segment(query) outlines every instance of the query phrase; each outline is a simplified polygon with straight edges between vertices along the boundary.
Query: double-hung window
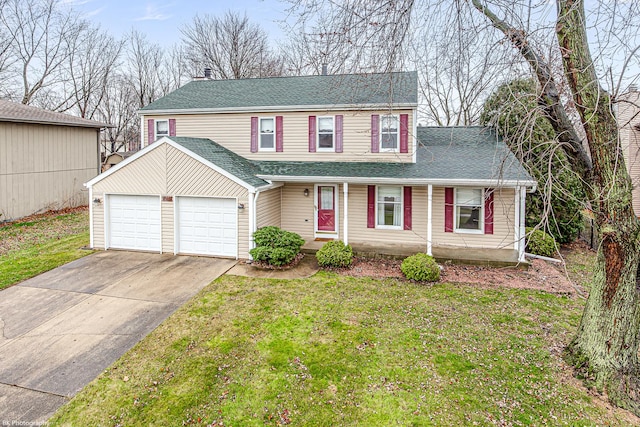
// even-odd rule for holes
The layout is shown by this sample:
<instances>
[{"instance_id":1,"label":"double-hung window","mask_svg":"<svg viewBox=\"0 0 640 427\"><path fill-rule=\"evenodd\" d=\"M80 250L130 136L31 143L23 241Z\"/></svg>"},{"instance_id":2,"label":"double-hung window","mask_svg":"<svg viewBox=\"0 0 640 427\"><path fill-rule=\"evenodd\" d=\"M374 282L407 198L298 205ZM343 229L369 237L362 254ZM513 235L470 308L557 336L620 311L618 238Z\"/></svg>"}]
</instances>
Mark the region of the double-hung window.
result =
<instances>
[{"instance_id":1,"label":"double-hung window","mask_svg":"<svg viewBox=\"0 0 640 427\"><path fill-rule=\"evenodd\" d=\"M275 151L275 118L259 118L259 149L265 151Z\"/></svg>"},{"instance_id":2,"label":"double-hung window","mask_svg":"<svg viewBox=\"0 0 640 427\"><path fill-rule=\"evenodd\" d=\"M164 136L169 136L169 121L167 120L156 120L155 123L155 138L156 140Z\"/></svg>"},{"instance_id":3,"label":"double-hung window","mask_svg":"<svg viewBox=\"0 0 640 427\"><path fill-rule=\"evenodd\" d=\"M376 205L377 209L377 226L381 228L401 228L403 216L402 200L403 186L377 186L377 201Z\"/></svg>"},{"instance_id":4,"label":"double-hung window","mask_svg":"<svg viewBox=\"0 0 640 427\"><path fill-rule=\"evenodd\" d=\"M395 115L384 115L380 117L380 147L382 151L394 151L398 150L399 134L399 116Z\"/></svg>"},{"instance_id":5,"label":"double-hung window","mask_svg":"<svg viewBox=\"0 0 640 427\"><path fill-rule=\"evenodd\" d=\"M317 134L318 132L318 151L334 151L334 117L329 116L327 117L318 117Z\"/></svg>"},{"instance_id":6,"label":"double-hung window","mask_svg":"<svg viewBox=\"0 0 640 427\"><path fill-rule=\"evenodd\" d=\"M469 232L481 232L483 224L483 189L456 188L455 193L455 225L456 231Z\"/></svg>"}]
</instances>

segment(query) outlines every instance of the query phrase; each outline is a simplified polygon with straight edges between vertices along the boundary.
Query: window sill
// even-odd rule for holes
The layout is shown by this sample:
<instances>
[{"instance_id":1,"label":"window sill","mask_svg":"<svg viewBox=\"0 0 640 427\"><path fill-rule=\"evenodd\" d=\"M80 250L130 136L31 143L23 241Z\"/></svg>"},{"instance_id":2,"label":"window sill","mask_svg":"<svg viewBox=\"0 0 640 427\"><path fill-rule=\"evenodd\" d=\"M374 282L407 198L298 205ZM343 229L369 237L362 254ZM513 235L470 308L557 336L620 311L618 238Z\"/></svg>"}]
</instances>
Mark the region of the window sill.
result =
<instances>
[{"instance_id":1,"label":"window sill","mask_svg":"<svg viewBox=\"0 0 640 427\"><path fill-rule=\"evenodd\" d=\"M380 225L376 225L375 229L392 230L403 230L403 226L402 225L398 226Z\"/></svg>"},{"instance_id":2,"label":"window sill","mask_svg":"<svg viewBox=\"0 0 640 427\"><path fill-rule=\"evenodd\" d=\"M464 234L476 234L480 235L484 234L484 231L482 230L463 229L462 229L454 229L455 233Z\"/></svg>"},{"instance_id":3,"label":"window sill","mask_svg":"<svg viewBox=\"0 0 640 427\"><path fill-rule=\"evenodd\" d=\"M316 151L317 152L331 153L335 153L335 149L333 148L317 148Z\"/></svg>"},{"instance_id":4,"label":"window sill","mask_svg":"<svg viewBox=\"0 0 640 427\"><path fill-rule=\"evenodd\" d=\"M383 153L399 153L399 150L395 148L380 148L379 152Z\"/></svg>"},{"instance_id":5,"label":"window sill","mask_svg":"<svg viewBox=\"0 0 640 427\"><path fill-rule=\"evenodd\" d=\"M258 152L276 152L276 149L274 148L260 148L259 147Z\"/></svg>"}]
</instances>

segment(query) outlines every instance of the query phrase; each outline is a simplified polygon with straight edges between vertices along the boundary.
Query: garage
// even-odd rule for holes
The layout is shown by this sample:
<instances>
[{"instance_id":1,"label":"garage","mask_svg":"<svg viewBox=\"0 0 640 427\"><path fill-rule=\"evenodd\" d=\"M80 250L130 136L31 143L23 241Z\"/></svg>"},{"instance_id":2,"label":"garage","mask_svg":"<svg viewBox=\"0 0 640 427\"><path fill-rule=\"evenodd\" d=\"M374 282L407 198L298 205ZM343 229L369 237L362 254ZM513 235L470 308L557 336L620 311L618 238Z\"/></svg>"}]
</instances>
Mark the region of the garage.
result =
<instances>
[{"instance_id":1,"label":"garage","mask_svg":"<svg viewBox=\"0 0 640 427\"><path fill-rule=\"evenodd\" d=\"M189 254L236 257L238 253L238 234L237 219L238 213L237 202L235 198L187 197L177 197L177 253Z\"/></svg>"},{"instance_id":2,"label":"garage","mask_svg":"<svg viewBox=\"0 0 640 427\"><path fill-rule=\"evenodd\" d=\"M160 197L156 196L136 195L108 195L108 225L109 247L113 248L161 252L161 226Z\"/></svg>"}]
</instances>

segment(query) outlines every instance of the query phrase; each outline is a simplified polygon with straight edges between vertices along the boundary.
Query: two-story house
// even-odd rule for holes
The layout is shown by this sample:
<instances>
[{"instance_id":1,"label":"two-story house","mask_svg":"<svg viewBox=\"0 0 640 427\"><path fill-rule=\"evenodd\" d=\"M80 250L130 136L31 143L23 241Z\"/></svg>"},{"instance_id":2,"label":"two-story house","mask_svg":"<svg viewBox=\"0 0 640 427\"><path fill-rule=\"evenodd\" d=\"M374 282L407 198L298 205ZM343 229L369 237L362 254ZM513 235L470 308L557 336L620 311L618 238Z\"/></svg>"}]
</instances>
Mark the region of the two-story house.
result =
<instances>
[{"instance_id":1,"label":"two-story house","mask_svg":"<svg viewBox=\"0 0 640 427\"><path fill-rule=\"evenodd\" d=\"M417 127L417 74L412 72L382 74L330 75L233 80L196 80L141 109L142 150L88 183L91 202L91 247L104 249L115 248L187 254L248 258L254 230L271 224L300 234L308 242L320 243L335 238L351 244L355 250L393 254L430 253L436 257L517 262L524 259L524 223L525 193L536 185L502 141L490 129L479 127Z\"/></svg>"}]
</instances>

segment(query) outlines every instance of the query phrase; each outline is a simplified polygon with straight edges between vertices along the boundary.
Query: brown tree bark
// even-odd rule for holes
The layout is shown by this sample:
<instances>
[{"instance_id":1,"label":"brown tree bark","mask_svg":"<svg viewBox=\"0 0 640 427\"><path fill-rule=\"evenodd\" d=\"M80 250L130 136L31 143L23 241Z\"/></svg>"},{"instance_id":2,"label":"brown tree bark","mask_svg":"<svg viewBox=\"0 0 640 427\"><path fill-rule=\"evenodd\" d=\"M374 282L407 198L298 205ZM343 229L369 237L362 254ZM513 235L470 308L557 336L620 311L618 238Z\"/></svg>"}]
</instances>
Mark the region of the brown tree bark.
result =
<instances>
[{"instance_id":1,"label":"brown tree bark","mask_svg":"<svg viewBox=\"0 0 640 427\"><path fill-rule=\"evenodd\" d=\"M591 201L596 224L602 238L598 253L592 286L577 334L566 350L566 360L573 365L589 385L607 393L613 403L640 415L640 371L638 363L638 352L640 341L640 288L637 281L637 271L640 260L639 247L640 224L631 206L632 188L631 180L626 168L619 138L619 133L609 94L601 88L591 56L587 39L583 0L557 0L558 14L556 30L565 75L586 134L588 154L576 133L558 95L557 85L549 71L551 66L531 48L524 32L501 20L478 0L472 0L473 6L487 17L494 27L502 31L533 69L542 89L540 104L544 106L562 147L583 179L584 188Z\"/></svg>"}]
</instances>

